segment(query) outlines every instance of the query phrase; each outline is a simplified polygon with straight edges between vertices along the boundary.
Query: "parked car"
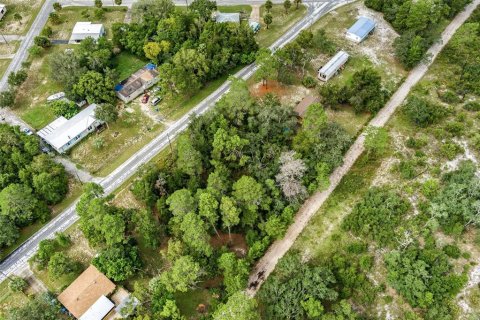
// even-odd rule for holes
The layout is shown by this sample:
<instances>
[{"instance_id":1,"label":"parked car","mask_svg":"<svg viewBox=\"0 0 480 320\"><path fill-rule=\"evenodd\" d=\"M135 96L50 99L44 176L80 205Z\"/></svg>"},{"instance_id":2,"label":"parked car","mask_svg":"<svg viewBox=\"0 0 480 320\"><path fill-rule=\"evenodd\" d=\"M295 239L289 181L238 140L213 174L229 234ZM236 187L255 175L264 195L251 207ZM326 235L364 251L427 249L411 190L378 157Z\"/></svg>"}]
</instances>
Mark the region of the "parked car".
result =
<instances>
[{"instance_id":1,"label":"parked car","mask_svg":"<svg viewBox=\"0 0 480 320\"><path fill-rule=\"evenodd\" d=\"M25 134L31 136L29 135L33 135L33 132L28 128L24 127L23 129L22 127L22 132L25 133Z\"/></svg>"},{"instance_id":2,"label":"parked car","mask_svg":"<svg viewBox=\"0 0 480 320\"><path fill-rule=\"evenodd\" d=\"M162 100L162 97L155 97L153 100L152 98L151 105L155 106L159 104Z\"/></svg>"},{"instance_id":3,"label":"parked car","mask_svg":"<svg viewBox=\"0 0 480 320\"><path fill-rule=\"evenodd\" d=\"M148 94L145 94L142 98L141 102L144 103L144 104L148 102L150 97Z\"/></svg>"}]
</instances>

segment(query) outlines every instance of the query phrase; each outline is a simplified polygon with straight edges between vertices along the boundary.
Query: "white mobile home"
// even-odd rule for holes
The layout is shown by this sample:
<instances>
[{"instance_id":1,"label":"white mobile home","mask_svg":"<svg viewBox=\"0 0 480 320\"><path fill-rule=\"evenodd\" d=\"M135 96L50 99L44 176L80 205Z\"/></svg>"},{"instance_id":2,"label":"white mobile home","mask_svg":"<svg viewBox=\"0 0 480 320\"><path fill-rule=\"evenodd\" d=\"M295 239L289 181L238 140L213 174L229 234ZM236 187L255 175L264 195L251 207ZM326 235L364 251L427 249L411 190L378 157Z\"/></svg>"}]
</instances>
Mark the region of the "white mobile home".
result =
<instances>
[{"instance_id":1,"label":"white mobile home","mask_svg":"<svg viewBox=\"0 0 480 320\"><path fill-rule=\"evenodd\" d=\"M93 24L90 22L77 22L74 27L68 44L78 44L83 40L89 37L97 40L101 37L105 35L105 30L103 24Z\"/></svg>"},{"instance_id":2,"label":"white mobile home","mask_svg":"<svg viewBox=\"0 0 480 320\"><path fill-rule=\"evenodd\" d=\"M318 74L318 78L323 81L327 81L335 75L345 64L348 61L349 57L348 53L344 51L339 51L330 61L319 70Z\"/></svg>"},{"instance_id":3,"label":"white mobile home","mask_svg":"<svg viewBox=\"0 0 480 320\"><path fill-rule=\"evenodd\" d=\"M374 30L376 26L376 22L373 20L369 18L365 17L360 17L356 22L346 33L346 38L354 42L359 43L361 42L368 37L368 35L372 33Z\"/></svg>"},{"instance_id":4,"label":"white mobile home","mask_svg":"<svg viewBox=\"0 0 480 320\"><path fill-rule=\"evenodd\" d=\"M0 20L3 19L3 18L7 11L7 8L5 4L0 4Z\"/></svg>"},{"instance_id":5,"label":"white mobile home","mask_svg":"<svg viewBox=\"0 0 480 320\"><path fill-rule=\"evenodd\" d=\"M86 136L104 123L94 117L96 105L92 104L81 111L76 115L70 119L66 119L64 116L58 118L38 132L38 135L46 142L50 145L59 153L64 153L80 141Z\"/></svg>"}]
</instances>

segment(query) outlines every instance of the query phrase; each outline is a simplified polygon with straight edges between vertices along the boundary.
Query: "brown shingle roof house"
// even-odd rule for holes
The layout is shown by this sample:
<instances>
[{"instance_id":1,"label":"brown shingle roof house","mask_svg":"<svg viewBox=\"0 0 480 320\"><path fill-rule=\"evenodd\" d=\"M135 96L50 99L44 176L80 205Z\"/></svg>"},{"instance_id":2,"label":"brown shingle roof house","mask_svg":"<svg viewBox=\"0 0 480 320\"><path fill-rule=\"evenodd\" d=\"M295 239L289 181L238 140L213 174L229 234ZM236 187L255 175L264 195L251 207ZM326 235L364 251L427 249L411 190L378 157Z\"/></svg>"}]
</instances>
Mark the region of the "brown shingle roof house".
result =
<instances>
[{"instance_id":1,"label":"brown shingle roof house","mask_svg":"<svg viewBox=\"0 0 480 320\"><path fill-rule=\"evenodd\" d=\"M90 265L79 277L58 296L58 300L68 309L68 311L78 319L82 317L88 310L98 302L99 302L115 290L115 284L111 281L93 265Z\"/></svg>"},{"instance_id":2,"label":"brown shingle roof house","mask_svg":"<svg viewBox=\"0 0 480 320\"><path fill-rule=\"evenodd\" d=\"M311 96L307 96L299 103L298 103L294 109L294 110L298 115L301 118L303 118L309 106L315 103L319 102L319 100L317 97L313 96L309 95Z\"/></svg>"}]
</instances>

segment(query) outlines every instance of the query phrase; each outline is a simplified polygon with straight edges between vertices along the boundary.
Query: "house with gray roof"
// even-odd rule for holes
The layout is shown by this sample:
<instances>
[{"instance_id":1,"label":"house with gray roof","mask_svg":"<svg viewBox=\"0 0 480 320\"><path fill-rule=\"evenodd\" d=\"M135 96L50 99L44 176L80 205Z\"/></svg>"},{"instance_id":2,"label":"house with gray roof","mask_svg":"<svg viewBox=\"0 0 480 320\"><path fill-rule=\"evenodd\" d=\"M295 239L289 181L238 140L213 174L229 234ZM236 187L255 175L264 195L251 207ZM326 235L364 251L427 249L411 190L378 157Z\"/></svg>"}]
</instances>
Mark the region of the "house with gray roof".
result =
<instances>
[{"instance_id":1,"label":"house with gray roof","mask_svg":"<svg viewBox=\"0 0 480 320\"><path fill-rule=\"evenodd\" d=\"M125 103L130 102L155 84L159 81L159 73L156 68L156 65L149 63L144 67L133 74L132 75L115 86L115 90L117 97Z\"/></svg>"},{"instance_id":2,"label":"house with gray roof","mask_svg":"<svg viewBox=\"0 0 480 320\"><path fill-rule=\"evenodd\" d=\"M374 30L376 26L376 22L373 20L369 18L365 17L360 17L353 26L350 27L346 33L346 38L354 42L359 43L366 39Z\"/></svg>"},{"instance_id":3,"label":"house with gray roof","mask_svg":"<svg viewBox=\"0 0 480 320\"><path fill-rule=\"evenodd\" d=\"M97 108L97 104L91 104L70 119L66 119L64 116L58 118L36 133L46 142L51 146L59 153L64 153L71 148L89 134L99 127L104 122L95 118L95 109Z\"/></svg>"}]
</instances>

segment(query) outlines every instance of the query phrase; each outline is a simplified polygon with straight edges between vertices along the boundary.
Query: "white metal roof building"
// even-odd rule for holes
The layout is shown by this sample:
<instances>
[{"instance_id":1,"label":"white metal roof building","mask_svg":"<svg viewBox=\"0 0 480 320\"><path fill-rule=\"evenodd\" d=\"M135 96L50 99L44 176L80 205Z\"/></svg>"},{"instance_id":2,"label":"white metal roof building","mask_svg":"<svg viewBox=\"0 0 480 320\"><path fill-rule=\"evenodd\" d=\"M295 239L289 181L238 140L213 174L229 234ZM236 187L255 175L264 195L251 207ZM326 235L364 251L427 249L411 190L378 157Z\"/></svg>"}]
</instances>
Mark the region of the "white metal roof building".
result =
<instances>
[{"instance_id":1,"label":"white metal roof building","mask_svg":"<svg viewBox=\"0 0 480 320\"><path fill-rule=\"evenodd\" d=\"M240 23L240 13L225 13L217 12L217 13L215 16L215 21L218 23L231 22L236 23Z\"/></svg>"},{"instance_id":2,"label":"white metal roof building","mask_svg":"<svg viewBox=\"0 0 480 320\"><path fill-rule=\"evenodd\" d=\"M373 20L369 18L365 17L360 17L352 27L350 27L346 33L346 38L357 43L359 43L366 39L370 33L372 33L376 26L376 22Z\"/></svg>"},{"instance_id":3,"label":"white metal roof building","mask_svg":"<svg viewBox=\"0 0 480 320\"><path fill-rule=\"evenodd\" d=\"M349 54L344 51L339 51L330 61L319 70L318 74L318 78L323 81L327 81L335 75L345 64L348 60L349 58Z\"/></svg>"},{"instance_id":4,"label":"white metal roof building","mask_svg":"<svg viewBox=\"0 0 480 320\"><path fill-rule=\"evenodd\" d=\"M102 320L115 306L113 302L109 300L106 296L103 295L91 306L87 310L79 319L80 320Z\"/></svg>"},{"instance_id":5,"label":"white metal roof building","mask_svg":"<svg viewBox=\"0 0 480 320\"><path fill-rule=\"evenodd\" d=\"M105 35L105 30L103 24L93 24L90 22L77 22L74 27L69 42L71 44L81 43L80 42L88 37L90 37L96 40Z\"/></svg>"},{"instance_id":6,"label":"white metal roof building","mask_svg":"<svg viewBox=\"0 0 480 320\"><path fill-rule=\"evenodd\" d=\"M3 18L7 11L7 8L5 4L0 4L0 21Z\"/></svg>"},{"instance_id":7,"label":"white metal roof building","mask_svg":"<svg viewBox=\"0 0 480 320\"><path fill-rule=\"evenodd\" d=\"M68 150L103 123L102 121L95 119L94 115L97 104L92 104L81 111L75 116L68 120L62 116L58 118L38 132L37 134L58 152L63 153Z\"/></svg>"}]
</instances>

